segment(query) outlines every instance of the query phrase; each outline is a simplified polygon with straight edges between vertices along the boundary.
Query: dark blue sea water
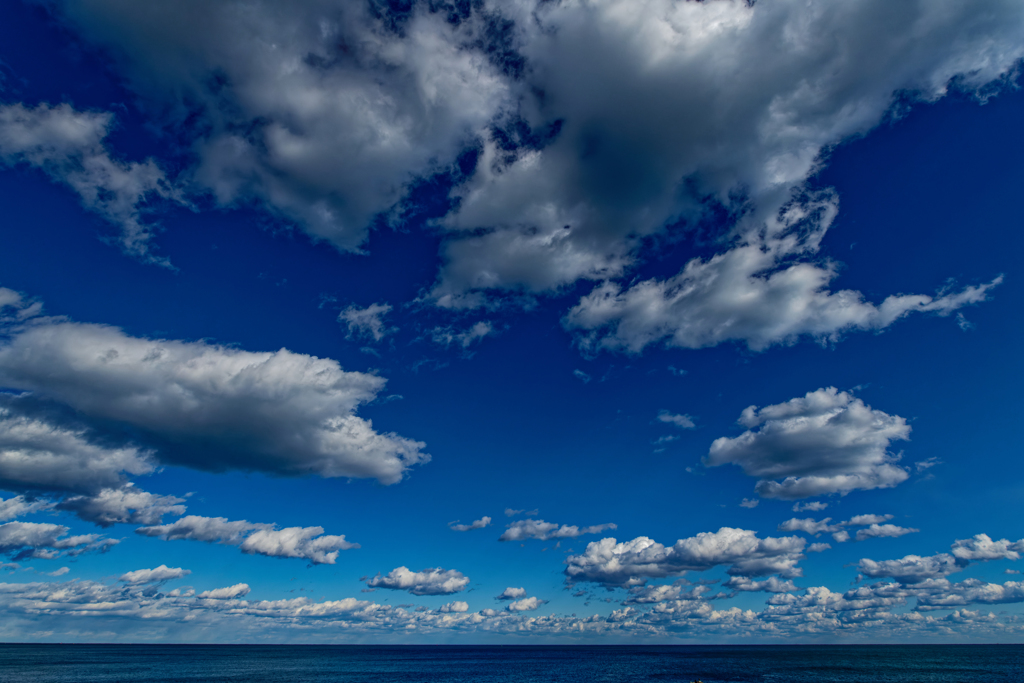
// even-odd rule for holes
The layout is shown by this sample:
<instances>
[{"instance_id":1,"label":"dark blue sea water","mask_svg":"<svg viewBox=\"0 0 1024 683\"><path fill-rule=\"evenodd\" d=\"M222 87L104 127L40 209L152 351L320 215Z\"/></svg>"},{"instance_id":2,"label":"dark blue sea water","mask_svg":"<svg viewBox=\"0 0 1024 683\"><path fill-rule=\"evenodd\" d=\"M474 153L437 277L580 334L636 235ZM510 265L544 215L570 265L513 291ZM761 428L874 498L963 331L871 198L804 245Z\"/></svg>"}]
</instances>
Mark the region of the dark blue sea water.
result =
<instances>
[{"instance_id":1,"label":"dark blue sea water","mask_svg":"<svg viewBox=\"0 0 1024 683\"><path fill-rule=\"evenodd\" d=\"M654 681L753 682L963 683L1024 682L1024 645L834 646L584 646L572 647L550 646L397 646L55 645L0 645L0 680L5 683L210 681L215 682L412 682L417 681L493 683L553 682L570 683Z\"/></svg>"}]
</instances>

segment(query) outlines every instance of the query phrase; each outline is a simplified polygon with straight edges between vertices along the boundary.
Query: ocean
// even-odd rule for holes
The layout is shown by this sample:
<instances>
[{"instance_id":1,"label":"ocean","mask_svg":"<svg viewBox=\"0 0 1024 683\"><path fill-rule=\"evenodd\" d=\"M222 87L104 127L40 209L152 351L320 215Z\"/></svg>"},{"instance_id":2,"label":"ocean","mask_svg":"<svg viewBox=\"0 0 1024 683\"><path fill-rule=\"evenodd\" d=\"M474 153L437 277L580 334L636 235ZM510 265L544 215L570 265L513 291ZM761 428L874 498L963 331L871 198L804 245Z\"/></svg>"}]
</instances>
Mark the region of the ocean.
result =
<instances>
[{"instance_id":1,"label":"ocean","mask_svg":"<svg viewBox=\"0 0 1024 683\"><path fill-rule=\"evenodd\" d=\"M578 683L652 681L754 682L987 683L1024 681L1024 645L692 646L467 646L126 645L0 644L0 680L4 683L149 683L179 681L237 682L386 682L507 683L542 682Z\"/></svg>"}]
</instances>

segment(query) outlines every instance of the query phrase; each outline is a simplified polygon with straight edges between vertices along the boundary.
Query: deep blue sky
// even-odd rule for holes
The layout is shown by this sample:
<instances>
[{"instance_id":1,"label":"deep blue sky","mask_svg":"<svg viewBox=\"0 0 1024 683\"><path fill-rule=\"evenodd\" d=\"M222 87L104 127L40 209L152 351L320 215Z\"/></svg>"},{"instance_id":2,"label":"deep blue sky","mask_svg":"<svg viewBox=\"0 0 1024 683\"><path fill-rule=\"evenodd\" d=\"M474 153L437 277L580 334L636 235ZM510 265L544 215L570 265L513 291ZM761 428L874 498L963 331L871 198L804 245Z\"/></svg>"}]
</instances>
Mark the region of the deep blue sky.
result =
<instances>
[{"instance_id":1,"label":"deep blue sky","mask_svg":"<svg viewBox=\"0 0 1024 683\"><path fill-rule=\"evenodd\" d=\"M7 3L0 12L0 240L0 367L0 486L11 510L1 527L6 640L327 641L479 642L497 640L951 640L1020 641L1024 586L1018 580L1024 476L1019 433L1024 240L1017 197L1024 178L1024 96L1018 88L1024 17L1013 5L985 14L967 2L952 15L925 6L895 17L867 2L803 13L795 3L649 3L627 31L613 4L548 6L533 26L528 4L431 8L227 5L217 18L188 2L164 13L99 2ZM404 465L401 482L349 471L361 447L311 447L334 418L372 420L373 439L422 441L430 462ZM315 378L294 372L249 385L229 358L283 349L365 378L387 380L353 405L324 397ZM213 353L213 374L191 385L184 356L152 373L128 358L132 339ZM196 517L252 522L238 537L175 538L153 528ZM80 505L136 489L181 499L161 517L142 501L109 508L106 519ZM748 248L777 256L733 280L693 274ZM115 484L87 482L119 448L145 454L149 470L115 469ZM601 287L613 287L620 307L589 325L572 318ZM553 538L496 539L524 519L574 527ZM219 176L216 142L245 140L250 154ZM771 277L800 271L835 271L819 285L773 288ZM710 583L705 595L644 598L677 580ZM894 321L879 313L883 299L900 294L926 295ZM142 171L132 162L158 168L166 192L131 190ZM789 413L738 424L746 407L780 406L796 398ZM777 217L817 202L820 210L776 233ZM133 221L153 236L140 251L123 236ZM738 55L764 73L724 79ZM381 324L382 337L345 321L362 311ZM931 27L907 46L897 36L914 21ZM772 494L766 484L788 478L803 494ZM808 39L827 30L840 35L844 51ZM113 341L96 341L88 324L112 326ZM489 526L460 532L448 527L488 516ZM794 234L821 243L801 250L784 245ZM120 184L95 168L103 162L125 174ZM198 594L243 583L232 598ZM442 296L453 291L472 303L453 309ZM631 555L644 536L662 545ZM736 592L737 580L775 583ZM714 466L712 443L731 454ZM825 520L818 535L798 520ZM128 571L166 568L136 581ZM68 135L92 125L96 139ZM712 14L732 29L707 29ZM403 585L400 567L421 575ZM327 206L329 225L310 217Z\"/></svg>"}]
</instances>

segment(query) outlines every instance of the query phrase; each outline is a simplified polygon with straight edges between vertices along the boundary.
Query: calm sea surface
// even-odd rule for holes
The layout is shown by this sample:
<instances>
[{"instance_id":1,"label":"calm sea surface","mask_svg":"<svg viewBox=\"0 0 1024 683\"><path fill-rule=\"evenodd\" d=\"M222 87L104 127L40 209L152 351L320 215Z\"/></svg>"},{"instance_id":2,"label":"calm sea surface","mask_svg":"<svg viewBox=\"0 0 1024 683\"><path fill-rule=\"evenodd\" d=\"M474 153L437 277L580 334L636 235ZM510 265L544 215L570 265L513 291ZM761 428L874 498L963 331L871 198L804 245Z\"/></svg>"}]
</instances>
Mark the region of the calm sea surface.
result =
<instances>
[{"instance_id":1,"label":"calm sea surface","mask_svg":"<svg viewBox=\"0 0 1024 683\"><path fill-rule=\"evenodd\" d=\"M854 646L674 646L652 647L618 646L538 647L372 646L0 645L0 679L3 683L217 681L285 681L292 683L328 681L423 681L491 683L550 682L578 683L634 681L775 682L888 682L959 683L1024 682L1024 645Z\"/></svg>"}]
</instances>

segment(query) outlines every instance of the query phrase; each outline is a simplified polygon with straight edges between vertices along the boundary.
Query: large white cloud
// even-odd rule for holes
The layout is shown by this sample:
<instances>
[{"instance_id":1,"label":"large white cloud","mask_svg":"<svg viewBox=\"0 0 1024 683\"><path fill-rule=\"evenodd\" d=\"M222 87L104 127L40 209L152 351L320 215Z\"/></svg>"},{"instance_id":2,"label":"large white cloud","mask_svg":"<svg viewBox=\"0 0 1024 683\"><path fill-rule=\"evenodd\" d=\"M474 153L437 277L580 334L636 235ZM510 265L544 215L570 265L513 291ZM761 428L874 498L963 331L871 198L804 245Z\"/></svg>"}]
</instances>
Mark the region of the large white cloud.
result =
<instances>
[{"instance_id":1,"label":"large white cloud","mask_svg":"<svg viewBox=\"0 0 1024 683\"><path fill-rule=\"evenodd\" d=\"M406 590L415 595L446 595L462 591L469 583L470 579L457 570L446 570L439 568L431 568L418 572L414 572L403 566L395 569L383 576L379 574L367 580L367 585L372 588L385 588L395 590Z\"/></svg>"},{"instance_id":2,"label":"large white cloud","mask_svg":"<svg viewBox=\"0 0 1024 683\"><path fill-rule=\"evenodd\" d=\"M590 526L581 528L574 525L560 525L539 520L525 519L507 525L506 531L501 534L498 541L520 541L529 539L546 540L552 539L573 538L587 534L596 534L611 529L617 528L617 524L611 523Z\"/></svg>"},{"instance_id":3,"label":"large white cloud","mask_svg":"<svg viewBox=\"0 0 1024 683\"><path fill-rule=\"evenodd\" d=\"M193 540L239 546L244 553L275 557L305 559L314 564L335 564L340 550L359 548L359 544L347 542L344 535L324 535L323 527L290 527L279 529L274 524L252 523L245 520L231 521L222 517L208 517L189 515L169 524L136 528L136 533L146 536L162 538L166 540Z\"/></svg>"},{"instance_id":4,"label":"large white cloud","mask_svg":"<svg viewBox=\"0 0 1024 683\"><path fill-rule=\"evenodd\" d=\"M1024 52L1024 9L1012 0L900 4L864 0L808 6L800 0L695 2L614 0L553 2L411 3L408 12L375 4L312 0L283 7L271 2L143 4L111 0L66 0L58 6L72 28L109 50L143 98L188 137L198 162L191 174L195 188L211 192L223 204L254 198L314 236L346 249L359 249L373 214L391 209L420 178L451 171L466 148L480 150L475 168L463 163L454 174L454 208L440 223L451 235L442 252L446 262L431 296L443 306L483 304L485 290L553 291L580 279L607 280L627 273L643 254L645 239L682 220L700 219L709 201L720 203L729 216L744 216L735 248L707 262L694 261L675 279L629 287L603 283L569 321L599 331L595 343L630 349L663 337L685 345L703 345L735 337L757 347L807 333L831 336L851 327L876 329L909 310L947 310L956 299L898 296L879 306L864 303L857 292L827 292L834 268L806 261L815 248L788 250L773 237L760 244L752 236L822 164L831 146L875 127L898 98L936 100L955 86L975 91L1011 72ZM743 293L761 301L778 315L766 322L736 298ZM650 317L637 310L644 301L671 309ZM694 285L702 293L678 299L682 284ZM712 317L695 321L691 307L709 309ZM762 248L767 275L752 270ZM713 305L725 305L738 319L723 319Z\"/></svg>"},{"instance_id":5,"label":"large white cloud","mask_svg":"<svg viewBox=\"0 0 1024 683\"><path fill-rule=\"evenodd\" d=\"M102 0L74 0L62 4L65 14L87 37L114 47L137 90L171 111L174 124L198 115L203 133L195 139L193 150L200 160L193 180L225 204L257 198L276 213L299 224L309 234L351 251L360 248L372 217L400 200L413 178L443 169L477 138L510 98L508 81L478 45L488 41L486 19L478 13L458 23L447 22L445 14L417 9L399 31L389 30L389 17L374 16L370 3L311 1L284 6L268 1L209 4L196 0L165 6Z\"/></svg>"},{"instance_id":6,"label":"large white cloud","mask_svg":"<svg viewBox=\"0 0 1024 683\"><path fill-rule=\"evenodd\" d=\"M0 164L12 165L23 163L39 168L56 181L66 183L80 196L84 205L118 225L121 230L120 243L125 252L146 260L166 264L166 260L155 257L149 250L153 230L143 219L141 206L148 197L155 196L181 201L181 193L174 188L154 161L128 162L115 159L103 142L112 125L113 115L109 113L77 111L65 103L51 107L45 104L30 109L21 104L0 105Z\"/></svg>"},{"instance_id":7,"label":"large white cloud","mask_svg":"<svg viewBox=\"0 0 1024 683\"><path fill-rule=\"evenodd\" d=\"M906 480L910 474L895 464L897 457L887 452L891 441L909 438L910 427L904 418L873 409L858 398L830 387L810 392L803 397L758 409L755 405L744 409L739 422L749 430L736 438L722 437L714 441L704 462L710 467L733 463L741 467L747 475L760 478L754 490L762 497L790 500L828 494L845 494L855 490L893 487Z\"/></svg>"},{"instance_id":8,"label":"large white cloud","mask_svg":"<svg viewBox=\"0 0 1024 683\"><path fill-rule=\"evenodd\" d=\"M801 576L801 571L796 565L803 556L805 540L797 537L759 538L754 531L724 527L716 532L702 532L693 537L678 540L673 546L667 547L646 537L640 537L620 544L613 538L606 538L589 544L583 554L567 557L565 574L569 582L592 582L612 586L630 587L643 584L647 579L679 575L687 571L704 571L720 565L728 565L727 573L733 576L764 576L775 573L787 578Z\"/></svg>"},{"instance_id":9,"label":"large white cloud","mask_svg":"<svg viewBox=\"0 0 1024 683\"><path fill-rule=\"evenodd\" d=\"M398 482L411 465L428 461L421 442L375 431L369 421L354 414L359 406L375 398L386 380L372 374L344 371L336 361L282 350L274 352L251 352L205 343L131 337L115 327L39 318L16 329L0 347L0 384L66 404L87 419L128 423L158 444L162 461L215 471L238 469L292 476L369 477L386 484ZM153 466L135 450L119 453L117 463L106 464L113 456L105 452L88 459L87 477L105 476L113 481L120 469L136 473ZM65 438L59 434L39 434L39 438ZM35 458L23 466L34 467Z\"/></svg>"}]
</instances>

